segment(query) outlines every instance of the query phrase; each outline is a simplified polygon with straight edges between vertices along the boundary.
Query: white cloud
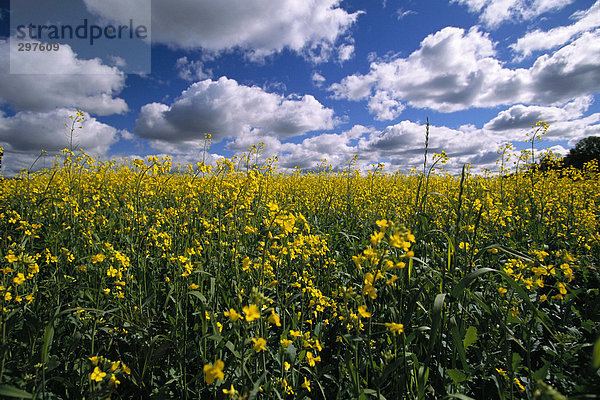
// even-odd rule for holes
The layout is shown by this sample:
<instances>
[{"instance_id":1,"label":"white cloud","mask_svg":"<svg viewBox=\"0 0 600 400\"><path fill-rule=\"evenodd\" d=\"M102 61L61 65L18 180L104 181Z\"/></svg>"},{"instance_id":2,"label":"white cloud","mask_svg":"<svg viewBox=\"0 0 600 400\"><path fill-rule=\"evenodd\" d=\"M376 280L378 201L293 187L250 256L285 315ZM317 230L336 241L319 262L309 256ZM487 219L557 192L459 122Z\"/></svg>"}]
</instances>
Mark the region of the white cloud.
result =
<instances>
[{"instance_id":1,"label":"white cloud","mask_svg":"<svg viewBox=\"0 0 600 400\"><path fill-rule=\"evenodd\" d=\"M115 96L124 88L125 76L118 68L104 65L97 59L85 60L79 59L68 45L61 44L59 51L51 52L31 52L25 59L12 55L13 69L23 72L19 74L10 74L9 57L9 42L0 43L0 79L0 103L7 103L17 110L48 111L58 107L77 107L98 115L120 114L126 112L128 108L124 100Z\"/></svg>"},{"instance_id":2,"label":"white cloud","mask_svg":"<svg viewBox=\"0 0 600 400\"><path fill-rule=\"evenodd\" d=\"M583 97L575 100L560 107L550 106L533 106L517 105L499 113L495 118L484 124L483 131L493 134L506 140L524 140L525 133L533 131L532 125L541 120L551 125L543 139L552 141L577 140L590 136L600 135L600 113L596 113L586 116L584 114L591 104L592 97Z\"/></svg>"},{"instance_id":3,"label":"white cloud","mask_svg":"<svg viewBox=\"0 0 600 400\"><path fill-rule=\"evenodd\" d=\"M555 27L547 31L537 29L526 34L510 46L514 51L520 54L520 59L530 55L535 51L551 49L565 44L575 37L584 32L600 27L600 1L597 1L588 9L581 12L577 12L572 17L578 20L572 25Z\"/></svg>"},{"instance_id":4,"label":"white cloud","mask_svg":"<svg viewBox=\"0 0 600 400\"><path fill-rule=\"evenodd\" d=\"M600 32L588 32L553 54L540 56L530 69L507 69L496 57L494 46L488 35L481 32L475 27L466 32L459 28L448 27L423 39L419 49L406 58L396 56L390 60L371 62L369 73L352 75L329 87L337 99L359 100L368 99L369 109L380 120L396 118L401 111L402 103L417 108L429 108L443 112L451 112L476 107L491 107L521 103L546 104L560 104L592 93L600 89Z\"/></svg>"},{"instance_id":5,"label":"white cloud","mask_svg":"<svg viewBox=\"0 0 600 400\"><path fill-rule=\"evenodd\" d=\"M408 15L417 14L415 11L411 10L404 10L403 8L399 8L396 12L398 21L399 20L401 20Z\"/></svg>"},{"instance_id":6,"label":"white cloud","mask_svg":"<svg viewBox=\"0 0 600 400\"><path fill-rule=\"evenodd\" d=\"M363 135L374 132L373 128L368 128L361 125L355 125L349 130L338 134L325 133L306 138L298 143L282 143L277 137L269 137L263 138L252 135L238 137L228 144L228 148L239 153L246 151L248 147L261 141L266 145L262 156L267 157L277 154L279 161L278 166L284 170L291 170L297 167L303 169L315 169L324 159L336 169L341 169L349 161L351 157L359 152L356 141ZM363 166L369 165L365 163Z\"/></svg>"},{"instance_id":7,"label":"white cloud","mask_svg":"<svg viewBox=\"0 0 600 400\"><path fill-rule=\"evenodd\" d=\"M353 44L344 44L346 45L341 45L338 49L338 60L341 64L342 63L351 59L354 55L354 49L355 49Z\"/></svg>"},{"instance_id":8,"label":"white cloud","mask_svg":"<svg viewBox=\"0 0 600 400\"><path fill-rule=\"evenodd\" d=\"M577 99L561 107L549 106L537 106L515 105L504 111L502 111L494 118L484 125L484 129L492 131L496 131L500 132L515 129L521 130L528 129L539 121L543 121L551 125L556 122L573 120L581 117L591 104L591 96Z\"/></svg>"},{"instance_id":9,"label":"white cloud","mask_svg":"<svg viewBox=\"0 0 600 400\"><path fill-rule=\"evenodd\" d=\"M326 78L318 72L316 71L312 74L311 78L316 87L321 87L326 80Z\"/></svg>"},{"instance_id":10,"label":"white cloud","mask_svg":"<svg viewBox=\"0 0 600 400\"><path fill-rule=\"evenodd\" d=\"M210 133L215 141L228 137L234 137L252 134L264 136L290 137L300 135L312 131L333 128L335 121L333 117L333 110L326 108L311 95L285 97L275 93L269 93L258 87L239 85L235 80L222 77L218 81L206 80L192 84L170 105L153 103L143 106L136 124L135 132L139 137L177 142L202 139L205 133Z\"/></svg>"},{"instance_id":11,"label":"white cloud","mask_svg":"<svg viewBox=\"0 0 600 400\"><path fill-rule=\"evenodd\" d=\"M306 49L319 44L331 46L344 34L362 12L349 13L339 7L341 0L319 0L307 1L285 0L274 1L268 0L178 0L176 1L156 1L152 3L152 40L177 48L192 49L202 48L208 51L219 52L239 48L247 52L250 57L261 58L280 51L286 48L300 53ZM88 7L105 17L118 20L120 15L130 15L134 11L129 3L118 0L104 0L100 2L85 0Z\"/></svg>"},{"instance_id":12,"label":"white cloud","mask_svg":"<svg viewBox=\"0 0 600 400\"><path fill-rule=\"evenodd\" d=\"M70 135L70 122L69 115L74 115L77 111L73 109L60 108L47 112L37 112L27 111L19 112L10 117L0 116L0 144L5 148L5 155L2 165L3 175L13 175L23 168L28 168L41 150L48 151L48 157L59 154L60 150L69 147ZM85 119L81 129L76 128L73 134L73 150L82 148L89 154L96 156L106 154L111 146L118 138L116 129L100 122L85 112ZM69 123L69 128L65 127L65 123ZM47 166L53 166L51 162Z\"/></svg>"},{"instance_id":13,"label":"white cloud","mask_svg":"<svg viewBox=\"0 0 600 400\"><path fill-rule=\"evenodd\" d=\"M179 77L185 80L192 81L196 81L206 79L212 77L212 73L211 69L204 71L204 66L202 61L189 61L187 57L185 56L177 59L175 66L178 72Z\"/></svg>"},{"instance_id":14,"label":"white cloud","mask_svg":"<svg viewBox=\"0 0 600 400\"><path fill-rule=\"evenodd\" d=\"M378 91L375 95L370 98L368 104L368 108L370 113L375 115L375 119L380 120L392 120L397 118L406 107L401 102L391 97L390 92Z\"/></svg>"},{"instance_id":15,"label":"white cloud","mask_svg":"<svg viewBox=\"0 0 600 400\"><path fill-rule=\"evenodd\" d=\"M470 12L480 14L480 19L488 28L495 28L507 21L515 22L519 22L523 20L529 20L551 11L557 11L565 7L574 1L574 0L509 0L451 0L452 3L457 3L466 6Z\"/></svg>"},{"instance_id":16,"label":"white cloud","mask_svg":"<svg viewBox=\"0 0 600 400\"><path fill-rule=\"evenodd\" d=\"M422 168L426 126L422 123L405 120L380 130L355 124L350 130L339 133L323 133L304 138L298 142L287 142L276 136L265 136L256 131L236 136L225 147L237 155L247 152L249 146L262 142L265 146L261 160L276 154L279 160L278 165L282 171L289 171L297 167L304 169L316 169L324 160L336 170L342 170L354 155L358 156L357 167L364 171L370 170L372 164L383 163L387 172L401 171L406 172L412 168ZM498 148L507 141L524 144L526 133L533 129L529 126L540 118L550 121L550 129L542 143L536 142L536 157L540 157L546 147L563 155L567 150L551 142L570 140L569 144L573 145L583 137L600 134L600 112L586 117L582 116L589 106L589 99L582 98L560 107L514 106L501 112L481 128L468 124L457 129L430 124L429 151L428 162L431 166L433 154L444 150L451 160L443 167L450 173L460 173L463 164L471 164L474 172L480 172L484 169L497 170ZM178 160L190 160L186 163L194 162L201 158L201 139L192 139L183 142L169 143L160 140L152 141L152 146L162 152L175 155ZM568 113L575 110L575 115Z\"/></svg>"}]
</instances>

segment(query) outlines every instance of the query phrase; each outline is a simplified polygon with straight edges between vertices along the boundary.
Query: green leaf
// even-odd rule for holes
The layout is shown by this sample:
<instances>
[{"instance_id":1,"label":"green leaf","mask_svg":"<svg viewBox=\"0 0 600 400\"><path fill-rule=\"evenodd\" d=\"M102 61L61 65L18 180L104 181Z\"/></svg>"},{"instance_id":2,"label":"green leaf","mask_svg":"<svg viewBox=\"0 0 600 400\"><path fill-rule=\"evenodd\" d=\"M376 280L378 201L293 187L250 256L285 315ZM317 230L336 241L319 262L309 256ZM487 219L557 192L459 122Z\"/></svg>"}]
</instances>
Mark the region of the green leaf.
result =
<instances>
[{"instance_id":1,"label":"green leaf","mask_svg":"<svg viewBox=\"0 0 600 400\"><path fill-rule=\"evenodd\" d=\"M255 399L259 391L261 385L265 378L267 374L267 371L264 371L260 378L254 383L253 388L248 399L251 400Z\"/></svg>"},{"instance_id":2,"label":"green leaf","mask_svg":"<svg viewBox=\"0 0 600 400\"><path fill-rule=\"evenodd\" d=\"M513 353L512 362L512 370L516 372L522 360L522 357L517 353Z\"/></svg>"},{"instance_id":3,"label":"green leaf","mask_svg":"<svg viewBox=\"0 0 600 400\"><path fill-rule=\"evenodd\" d=\"M28 399L32 399L33 395L27 392L12 386L2 385L0 385L0 396L10 397L13 398Z\"/></svg>"},{"instance_id":4,"label":"green leaf","mask_svg":"<svg viewBox=\"0 0 600 400\"><path fill-rule=\"evenodd\" d=\"M594 346L593 353L592 362L593 366L595 369L600 368L600 337L596 342Z\"/></svg>"},{"instance_id":5,"label":"green leaf","mask_svg":"<svg viewBox=\"0 0 600 400\"><path fill-rule=\"evenodd\" d=\"M462 400L474 400L474 399L465 395L458 393L453 393L455 394L451 394L443 398L445 399L456 398Z\"/></svg>"},{"instance_id":6,"label":"green leaf","mask_svg":"<svg viewBox=\"0 0 600 400\"><path fill-rule=\"evenodd\" d=\"M490 268L480 268L470 273L461 279L452 291L451 294L454 298L458 298L462 293L465 289L468 284L480 275L490 272L498 272L498 270Z\"/></svg>"},{"instance_id":7,"label":"green leaf","mask_svg":"<svg viewBox=\"0 0 600 400\"><path fill-rule=\"evenodd\" d=\"M446 372L449 377L453 380L455 384L458 384L467 380L467 376L462 370L454 369L447 369Z\"/></svg>"},{"instance_id":8,"label":"green leaf","mask_svg":"<svg viewBox=\"0 0 600 400\"><path fill-rule=\"evenodd\" d=\"M460 358L463 368L468 371L469 367L466 358L466 354L462 338L459 331L456 321L455 317L451 317L449 325L452 336L455 346Z\"/></svg>"},{"instance_id":9,"label":"green leaf","mask_svg":"<svg viewBox=\"0 0 600 400\"><path fill-rule=\"evenodd\" d=\"M196 297L201 300L204 305L205 303L206 305L207 301L204 295L198 291L189 291L188 294Z\"/></svg>"},{"instance_id":10,"label":"green leaf","mask_svg":"<svg viewBox=\"0 0 600 400\"><path fill-rule=\"evenodd\" d=\"M441 294L438 294L435 299L432 309L432 329L430 339L429 349L432 350L434 346L437 341L437 335L439 330L442 323L442 311L444 302L446 295L445 293Z\"/></svg>"},{"instance_id":11,"label":"green leaf","mask_svg":"<svg viewBox=\"0 0 600 400\"><path fill-rule=\"evenodd\" d=\"M477 328L473 326L470 326L467 330L463 341L463 345L465 349L466 349L478 340L477 332Z\"/></svg>"},{"instance_id":12,"label":"green leaf","mask_svg":"<svg viewBox=\"0 0 600 400\"><path fill-rule=\"evenodd\" d=\"M225 345L226 348L230 350L233 355L237 358L241 358L241 357L240 353L236 350L234 344L230 341L228 341Z\"/></svg>"},{"instance_id":13,"label":"green leaf","mask_svg":"<svg viewBox=\"0 0 600 400\"><path fill-rule=\"evenodd\" d=\"M549 364L546 360L543 360L544 364L541 368L534 372L533 377L535 381L541 380L545 380L548 372Z\"/></svg>"},{"instance_id":14,"label":"green leaf","mask_svg":"<svg viewBox=\"0 0 600 400\"><path fill-rule=\"evenodd\" d=\"M52 345L53 338L54 334L54 320L51 320L47 326L44 333L43 340L41 355L41 364L45 364L47 360L48 353Z\"/></svg>"}]
</instances>

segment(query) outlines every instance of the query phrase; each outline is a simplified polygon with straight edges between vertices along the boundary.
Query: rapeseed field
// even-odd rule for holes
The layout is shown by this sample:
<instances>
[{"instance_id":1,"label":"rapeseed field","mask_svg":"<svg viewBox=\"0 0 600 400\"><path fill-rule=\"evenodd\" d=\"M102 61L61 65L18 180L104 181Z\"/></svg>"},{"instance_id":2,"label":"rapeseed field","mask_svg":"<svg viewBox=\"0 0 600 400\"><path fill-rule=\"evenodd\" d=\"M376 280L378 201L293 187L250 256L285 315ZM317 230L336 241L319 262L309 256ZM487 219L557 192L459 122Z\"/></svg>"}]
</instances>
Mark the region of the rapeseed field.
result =
<instances>
[{"instance_id":1,"label":"rapeseed field","mask_svg":"<svg viewBox=\"0 0 600 400\"><path fill-rule=\"evenodd\" d=\"M277 172L277 159L260 157L260 145L239 158L220 160L214 167L201 162L181 168L174 167L169 157L101 162L80 151L65 150L53 168L0 181L0 397L50 399L526 399L592 398L599 386L599 334L600 187L596 169L542 172L525 163L510 170L503 163L500 173L474 174L466 166L458 177L439 170L447 158L442 152L420 172L389 174L375 166L370 172L358 171L351 160L344 170L334 171L325 164L318 171Z\"/></svg>"}]
</instances>

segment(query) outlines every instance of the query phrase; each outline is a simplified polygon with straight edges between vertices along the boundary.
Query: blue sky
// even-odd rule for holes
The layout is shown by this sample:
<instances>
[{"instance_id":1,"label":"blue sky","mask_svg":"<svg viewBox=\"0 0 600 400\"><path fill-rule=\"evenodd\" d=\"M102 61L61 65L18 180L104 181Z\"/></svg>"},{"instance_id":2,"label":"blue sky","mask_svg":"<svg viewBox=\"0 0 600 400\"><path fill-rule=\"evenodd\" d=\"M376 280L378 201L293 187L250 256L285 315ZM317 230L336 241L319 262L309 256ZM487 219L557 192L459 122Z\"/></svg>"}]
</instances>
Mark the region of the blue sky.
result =
<instances>
[{"instance_id":1,"label":"blue sky","mask_svg":"<svg viewBox=\"0 0 600 400\"><path fill-rule=\"evenodd\" d=\"M471 163L475 170L496 169L497 148L509 140L522 150L531 125L542 119L551 126L539 148L565 154L579 139L600 134L600 2L589 0L429 0L425 1L249 0L129 0L77 0L83 8L64 18L72 22L82 18L84 10L105 25L147 18L150 36L148 73L132 74L133 63L145 58L127 59L110 41L99 54L91 54L72 42L63 41L57 52L9 53L10 44L18 40L8 22L24 17L3 0L0 39L0 144L5 150L2 172L6 176L28 167L43 148L52 156L68 145L68 117L79 107L87 117L74 142L86 151L105 160L115 157L135 158L153 154L170 155L176 163L186 164L199 162L205 132L213 135L208 161L243 153L250 145L265 142L264 156L278 155L280 169L313 168L324 158L335 168L341 168L356 153L361 169L382 162L387 171L407 170L422 163L426 117L430 119L431 152L445 151L450 157L449 170L457 170L465 163Z\"/></svg>"}]
</instances>

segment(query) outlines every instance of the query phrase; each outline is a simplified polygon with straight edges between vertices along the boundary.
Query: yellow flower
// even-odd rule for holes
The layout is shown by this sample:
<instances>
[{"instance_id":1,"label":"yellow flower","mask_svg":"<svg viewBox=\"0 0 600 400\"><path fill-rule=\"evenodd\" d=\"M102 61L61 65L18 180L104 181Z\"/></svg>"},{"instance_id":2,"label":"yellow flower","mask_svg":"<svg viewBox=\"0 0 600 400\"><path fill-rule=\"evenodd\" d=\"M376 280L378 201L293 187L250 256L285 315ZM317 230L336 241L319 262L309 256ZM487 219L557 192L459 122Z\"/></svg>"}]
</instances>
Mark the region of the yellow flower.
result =
<instances>
[{"instance_id":1,"label":"yellow flower","mask_svg":"<svg viewBox=\"0 0 600 400\"><path fill-rule=\"evenodd\" d=\"M393 275L391 278L386 281L386 285L391 286L393 286L395 282L398 278L398 276L397 275Z\"/></svg>"},{"instance_id":2,"label":"yellow flower","mask_svg":"<svg viewBox=\"0 0 600 400\"><path fill-rule=\"evenodd\" d=\"M232 307L229 311L225 311L224 314L224 316L229 317L229 318L231 322L235 322L242 317L241 316L239 313L237 313Z\"/></svg>"},{"instance_id":3,"label":"yellow flower","mask_svg":"<svg viewBox=\"0 0 600 400\"><path fill-rule=\"evenodd\" d=\"M262 338L257 338L259 339L252 338L253 343L254 343L253 347L256 352L265 351L266 351L266 340Z\"/></svg>"},{"instance_id":4,"label":"yellow flower","mask_svg":"<svg viewBox=\"0 0 600 400\"><path fill-rule=\"evenodd\" d=\"M5 257L9 263L11 263L15 262L19 260L19 258L14 255L15 254L11 252L6 256Z\"/></svg>"},{"instance_id":5,"label":"yellow flower","mask_svg":"<svg viewBox=\"0 0 600 400\"><path fill-rule=\"evenodd\" d=\"M94 357L90 357L89 360L91 361L93 365L97 365L99 360L99 357L97 356L92 356Z\"/></svg>"},{"instance_id":6,"label":"yellow flower","mask_svg":"<svg viewBox=\"0 0 600 400\"><path fill-rule=\"evenodd\" d=\"M101 382L106 375L106 373L102 371L96 366L94 370L91 375L90 379L97 382Z\"/></svg>"},{"instance_id":7,"label":"yellow flower","mask_svg":"<svg viewBox=\"0 0 600 400\"><path fill-rule=\"evenodd\" d=\"M13 281L16 285L20 285L25 281L25 277L23 273L19 273L18 272L17 277L14 278Z\"/></svg>"},{"instance_id":8,"label":"yellow flower","mask_svg":"<svg viewBox=\"0 0 600 400\"><path fill-rule=\"evenodd\" d=\"M194 290L199 288L199 285L198 285L194 283L193 283L189 285L188 288L189 289Z\"/></svg>"},{"instance_id":9,"label":"yellow flower","mask_svg":"<svg viewBox=\"0 0 600 400\"><path fill-rule=\"evenodd\" d=\"M214 365L208 364L204 365L205 382L210 385L214 382L216 378L223 380L224 378L223 367L224 369L224 362L220 360L216 360Z\"/></svg>"},{"instance_id":10,"label":"yellow flower","mask_svg":"<svg viewBox=\"0 0 600 400\"><path fill-rule=\"evenodd\" d=\"M371 317L371 313L367 311L367 309L366 305L362 305L358 307L358 312L362 318L369 318Z\"/></svg>"},{"instance_id":11,"label":"yellow flower","mask_svg":"<svg viewBox=\"0 0 600 400\"><path fill-rule=\"evenodd\" d=\"M291 367L290 362L289 364L286 360L284 363L284 367L285 371L289 371L289 370Z\"/></svg>"},{"instance_id":12,"label":"yellow flower","mask_svg":"<svg viewBox=\"0 0 600 400\"><path fill-rule=\"evenodd\" d=\"M110 292L110 288L106 288L104 290L103 288L103 292L106 294L109 294Z\"/></svg>"},{"instance_id":13,"label":"yellow flower","mask_svg":"<svg viewBox=\"0 0 600 400\"><path fill-rule=\"evenodd\" d=\"M365 285L363 289L363 295L368 295L371 299L375 299L377 296L377 290L373 285L369 283L365 283Z\"/></svg>"},{"instance_id":14,"label":"yellow flower","mask_svg":"<svg viewBox=\"0 0 600 400\"><path fill-rule=\"evenodd\" d=\"M375 246L380 243L384 236L384 232L382 231L378 232L374 232L372 236L371 234L370 241L373 246Z\"/></svg>"},{"instance_id":15,"label":"yellow flower","mask_svg":"<svg viewBox=\"0 0 600 400\"><path fill-rule=\"evenodd\" d=\"M294 392L290 386L288 384L285 378L284 378L282 382L282 387L283 387L286 394L294 394Z\"/></svg>"},{"instance_id":16,"label":"yellow flower","mask_svg":"<svg viewBox=\"0 0 600 400\"><path fill-rule=\"evenodd\" d=\"M299 331L290 330L290 332L289 332L292 337L301 337L302 335L303 334Z\"/></svg>"},{"instance_id":17,"label":"yellow flower","mask_svg":"<svg viewBox=\"0 0 600 400\"><path fill-rule=\"evenodd\" d=\"M92 263L98 263L104 261L105 257L106 258L104 254L97 254L92 256Z\"/></svg>"},{"instance_id":18,"label":"yellow flower","mask_svg":"<svg viewBox=\"0 0 600 400\"><path fill-rule=\"evenodd\" d=\"M258 308L256 304L252 304L249 306L244 306L242 311L246 314L246 318L245 316L247 322L251 322L256 319L260 319L260 313Z\"/></svg>"},{"instance_id":19,"label":"yellow flower","mask_svg":"<svg viewBox=\"0 0 600 400\"><path fill-rule=\"evenodd\" d=\"M390 226L389 222L385 219L381 219L383 220L376 220L376 226L377 224L380 228L382 232L383 231L386 230L384 229Z\"/></svg>"},{"instance_id":20,"label":"yellow flower","mask_svg":"<svg viewBox=\"0 0 600 400\"><path fill-rule=\"evenodd\" d=\"M121 383L116 377L114 374L111 374L110 380L110 384L111 383L116 387Z\"/></svg>"},{"instance_id":21,"label":"yellow flower","mask_svg":"<svg viewBox=\"0 0 600 400\"><path fill-rule=\"evenodd\" d=\"M132 374L131 373L131 372L130 368L123 363L122 362L121 367L123 371L124 372L128 375Z\"/></svg>"},{"instance_id":22,"label":"yellow flower","mask_svg":"<svg viewBox=\"0 0 600 400\"><path fill-rule=\"evenodd\" d=\"M390 331L394 334L399 334L404 332L404 328L403 324L393 323L385 323L385 326L389 328Z\"/></svg>"},{"instance_id":23,"label":"yellow flower","mask_svg":"<svg viewBox=\"0 0 600 400\"><path fill-rule=\"evenodd\" d=\"M268 322L274 324L279 327L281 326L280 318L273 310L271 314L268 318Z\"/></svg>"},{"instance_id":24,"label":"yellow flower","mask_svg":"<svg viewBox=\"0 0 600 400\"><path fill-rule=\"evenodd\" d=\"M561 295L563 295L567 294L566 285L564 283L560 282L558 284L559 291Z\"/></svg>"},{"instance_id":25,"label":"yellow flower","mask_svg":"<svg viewBox=\"0 0 600 400\"><path fill-rule=\"evenodd\" d=\"M285 348L287 348L292 342L292 340L286 339L281 339L280 342L283 346Z\"/></svg>"},{"instance_id":26,"label":"yellow flower","mask_svg":"<svg viewBox=\"0 0 600 400\"><path fill-rule=\"evenodd\" d=\"M305 376L304 378L304 382L301 386L304 388L306 388L310 393L311 389L310 386L310 382Z\"/></svg>"},{"instance_id":27,"label":"yellow flower","mask_svg":"<svg viewBox=\"0 0 600 400\"><path fill-rule=\"evenodd\" d=\"M230 395L229 396L229 398L233 398L238 396L239 394L239 392L233 387L232 383L229 390L225 389L222 390L224 394Z\"/></svg>"},{"instance_id":28,"label":"yellow flower","mask_svg":"<svg viewBox=\"0 0 600 400\"><path fill-rule=\"evenodd\" d=\"M515 377L514 380L515 385L516 385L522 393L523 391L524 393L525 389L521 382L518 378Z\"/></svg>"},{"instance_id":29,"label":"yellow flower","mask_svg":"<svg viewBox=\"0 0 600 400\"><path fill-rule=\"evenodd\" d=\"M312 352L308 351L306 355L309 365L310 367L315 366L315 362L317 361L321 361L321 357L320 356L314 357L312 353Z\"/></svg>"},{"instance_id":30,"label":"yellow flower","mask_svg":"<svg viewBox=\"0 0 600 400\"><path fill-rule=\"evenodd\" d=\"M506 376L506 371L501 368L495 368L496 372L503 376Z\"/></svg>"},{"instance_id":31,"label":"yellow flower","mask_svg":"<svg viewBox=\"0 0 600 400\"><path fill-rule=\"evenodd\" d=\"M507 289L503 287L499 287L498 290L499 294L502 295L503 295L507 293Z\"/></svg>"}]
</instances>

